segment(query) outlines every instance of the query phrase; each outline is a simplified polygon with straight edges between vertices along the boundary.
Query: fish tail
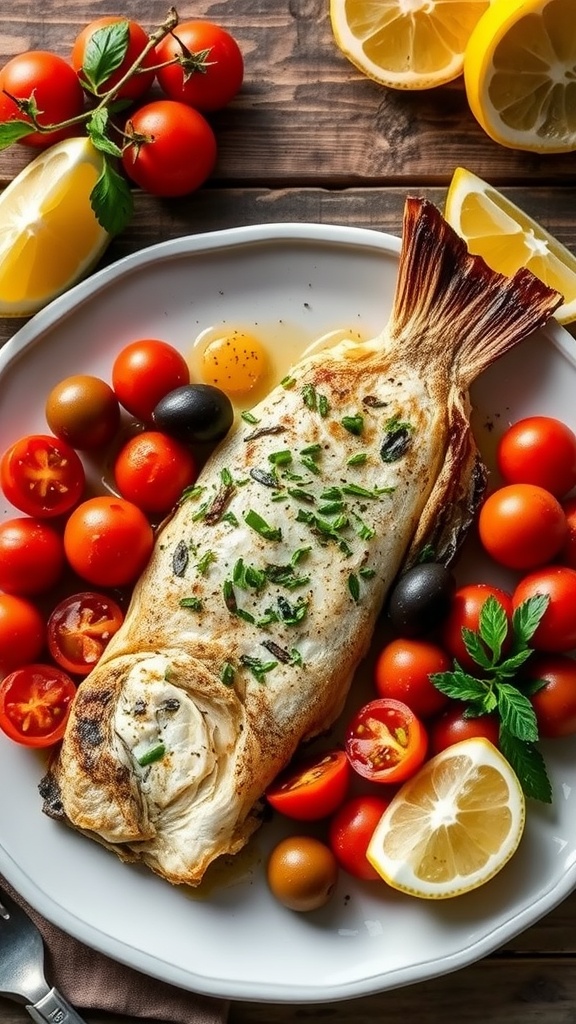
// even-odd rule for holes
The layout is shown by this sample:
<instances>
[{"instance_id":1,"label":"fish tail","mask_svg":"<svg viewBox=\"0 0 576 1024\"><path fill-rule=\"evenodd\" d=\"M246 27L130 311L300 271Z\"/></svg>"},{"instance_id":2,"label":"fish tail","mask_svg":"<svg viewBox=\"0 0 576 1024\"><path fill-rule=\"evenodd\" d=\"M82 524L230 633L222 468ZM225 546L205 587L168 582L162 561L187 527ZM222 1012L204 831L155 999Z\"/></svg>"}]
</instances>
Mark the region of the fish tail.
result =
<instances>
[{"instance_id":1,"label":"fish tail","mask_svg":"<svg viewBox=\"0 0 576 1024\"><path fill-rule=\"evenodd\" d=\"M534 331L544 325L563 300L562 296L523 267L512 278L493 271L480 256L470 254L465 244L430 201L409 196L405 204L401 252L395 296L387 332L395 351L403 351L412 364L427 372L440 363L445 376L463 390L467 390L474 379L490 364Z\"/></svg>"}]
</instances>

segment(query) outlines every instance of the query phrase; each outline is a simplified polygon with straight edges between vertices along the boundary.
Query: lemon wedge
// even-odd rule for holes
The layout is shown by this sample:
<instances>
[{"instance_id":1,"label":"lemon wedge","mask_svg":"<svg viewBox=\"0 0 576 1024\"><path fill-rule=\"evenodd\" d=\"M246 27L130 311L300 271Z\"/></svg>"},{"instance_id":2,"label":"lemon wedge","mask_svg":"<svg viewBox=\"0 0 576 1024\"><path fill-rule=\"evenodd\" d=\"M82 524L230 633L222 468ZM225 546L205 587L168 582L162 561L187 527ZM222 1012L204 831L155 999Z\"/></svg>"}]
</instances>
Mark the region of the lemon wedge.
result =
<instances>
[{"instance_id":1,"label":"lemon wedge","mask_svg":"<svg viewBox=\"0 0 576 1024\"><path fill-rule=\"evenodd\" d=\"M111 236L98 222L90 204L90 194L102 171L103 157L94 147L88 138L78 137L60 142L44 151L17 175L0 196L0 316L27 316L34 313L85 275L96 264Z\"/></svg>"},{"instance_id":2,"label":"lemon wedge","mask_svg":"<svg viewBox=\"0 0 576 1024\"><path fill-rule=\"evenodd\" d=\"M507 147L543 153L576 150L576 55L575 8L573 0L495 0L478 22L470 37L464 59L465 87L470 108L483 129L493 140Z\"/></svg>"},{"instance_id":3,"label":"lemon wedge","mask_svg":"<svg viewBox=\"0 0 576 1024\"><path fill-rule=\"evenodd\" d=\"M330 0L330 14L333 33L338 47L361 72L376 82L392 88L417 90L438 86L455 78L462 73L465 47L475 25L490 5L490 0L367 0Z\"/></svg>"},{"instance_id":4,"label":"lemon wedge","mask_svg":"<svg viewBox=\"0 0 576 1024\"><path fill-rule=\"evenodd\" d=\"M377 826L367 850L368 860L387 883L395 889L420 898L437 899L453 897L479 887L499 872L517 849L524 830L525 818L525 800L518 779L503 755L487 739L475 737L449 747L428 761L396 794Z\"/></svg>"},{"instance_id":5,"label":"lemon wedge","mask_svg":"<svg viewBox=\"0 0 576 1024\"><path fill-rule=\"evenodd\" d=\"M492 269L507 275L513 274L521 267L527 267L540 279L563 295L565 302L556 310L555 319L564 325L576 321L576 256L535 221L483 180L464 168L456 168L447 195L444 214L447 221L466 242L470 253L481 255Z\"/></svg>"}]
</instances>

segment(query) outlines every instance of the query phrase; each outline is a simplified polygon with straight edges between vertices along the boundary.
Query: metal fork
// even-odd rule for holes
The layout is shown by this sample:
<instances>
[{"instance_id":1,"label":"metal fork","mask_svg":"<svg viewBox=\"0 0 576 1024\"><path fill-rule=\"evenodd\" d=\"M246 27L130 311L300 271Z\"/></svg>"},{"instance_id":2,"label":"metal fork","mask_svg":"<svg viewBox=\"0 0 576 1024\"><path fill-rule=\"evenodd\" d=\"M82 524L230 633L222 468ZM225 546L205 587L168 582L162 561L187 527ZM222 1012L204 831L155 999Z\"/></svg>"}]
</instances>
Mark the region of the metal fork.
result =
<instances>
[{"instance_id":1,"label":"metal fork","mask_svg":"<svg viewBox=\"0 0 576 1024\"><path fill-rule=\"evenodd\" d=\"M85 1024L85 1022L56 989L48 985L44 975L44 948L41 934L30 918L4 891L0 890L0 994L24 1005L31 1018L38 1024Z\"/></svg>"}]
</instances>

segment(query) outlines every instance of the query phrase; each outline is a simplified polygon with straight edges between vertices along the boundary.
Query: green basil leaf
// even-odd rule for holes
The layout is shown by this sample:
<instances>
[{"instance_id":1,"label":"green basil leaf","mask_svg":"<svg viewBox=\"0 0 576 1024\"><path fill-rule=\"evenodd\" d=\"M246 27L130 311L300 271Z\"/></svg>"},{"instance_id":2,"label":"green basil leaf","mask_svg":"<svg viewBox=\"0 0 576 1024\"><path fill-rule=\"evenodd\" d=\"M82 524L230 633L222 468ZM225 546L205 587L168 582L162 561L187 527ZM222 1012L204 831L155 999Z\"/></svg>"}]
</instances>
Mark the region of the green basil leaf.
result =
<instances>
[{"instance_id":1,"label":"green basil leaf","mask_svg":"<svg viewBox=\"0 0 576 1024\"><path fill-rule=\"evenodd\" d=\"M0 123L0 150L6 149L14 143L33 133L36 130L30 123L16 119L10 121Z\"/></svg>"},{"instance_id":2,"label":"green basil leaf","mask_svg":"<svg viewBox=\"0 0 576 1024\"><path fill-rule=\"evenodd\" d=\"M131 191L126 181L112 166L106 158L102 172L93 189L90 198L92 208L101 226L111 234L118 234L127 226L133 214L133 199Z\"/></svg>"},{"instance_id":3,"label":"green basil leaf","mask_svg":"<svg viewBox=\"0 0 576 1024\"><path fill-rule=\"evenodd\" d=\"M493 657L489 656L484 643L479 633L466 627L462 627L461 632L464 645L468 653L477 664L484 669L492 669L494 662Z\"/></svg>"},{"instance_id":4,"label":"green basil leaf","mask_svg":"<svg viewBox=\"0 0 576 1024\"><path fill-rule=\"evenodd\" d=\"M498 709L502 726L515 737L525 742L535 742L538 738L538 730L536 716L531 701L514 686L508 683L497 682L496 691L498 702Z\"/></svg>"},{"instance_id":5,"label":"green basil leaf","mask_svg":"<svg viewBox=\"0 0 576 1024\"><path fill-rule=\"evenodd\" d=\"M493 654L493 663L499 660L502 651L502 647L508 633L508 621L505 609L494 596L490 595L484 603L480 611L479 622L479 630L481 638Z\"/></svg>"},{"instance_id":6,"label":"green basil leaf","mask_svg":"<svg viewBox=\"0 0 576 1024\"><path fill-rule=\"evenodd\" d=\"M431 682L439 691L452 698L464 701L483 701L487 688L486 684L460 669L452 671L434 673L430 675Z\"/></svg>"},{"instance_id":7,"label":"green basil leaf","mask_svg":"<svg viewBox=\"0 0 576 1024\"><path fill-rule=\"evenodd\" d=\"M514 642L514 651L524 648L535 632L548 606L550 599L548 595L536 595L521 603L515 610L513 616Z\"/></svg>"},{"instance_id":8,"label":"green basil leaf","mask_svg":"<svg viewBox=\"0 0 576 1024\"><path fill-rule=\"evenodd\" d=\"M109 138L107 134L109 123L109 111L104 106L94 112L89 119L86 126L87 133L96 149L116 158L120 158L122 154L120 147Z\"/></svg>"},{"instance_id":9,"label":"green basil leaf","mask_svg":"<svg viewBox=\"0 0 576 1024\"><path fill-rule=\"evenodd\" d=\"M540 752L534 744L525 742L512 735L504 727L500 731L499 744L501 751L509 762L520 782L525 796L546 803L552 803L552 789L543 758Z\"/></svg>"},{"instance_id":10,"label":"green basil leaf","mask_svg":"<svg viewBox=\"0 0 576 1024\"><path fill-rule=\"evenodd\" d=\"M126 19L96 30L87 41L81 73L82 80L91 92L98 94L101 87L121 65L127 54L129 42L129 23Z\"/></svg>"}]
</instances>

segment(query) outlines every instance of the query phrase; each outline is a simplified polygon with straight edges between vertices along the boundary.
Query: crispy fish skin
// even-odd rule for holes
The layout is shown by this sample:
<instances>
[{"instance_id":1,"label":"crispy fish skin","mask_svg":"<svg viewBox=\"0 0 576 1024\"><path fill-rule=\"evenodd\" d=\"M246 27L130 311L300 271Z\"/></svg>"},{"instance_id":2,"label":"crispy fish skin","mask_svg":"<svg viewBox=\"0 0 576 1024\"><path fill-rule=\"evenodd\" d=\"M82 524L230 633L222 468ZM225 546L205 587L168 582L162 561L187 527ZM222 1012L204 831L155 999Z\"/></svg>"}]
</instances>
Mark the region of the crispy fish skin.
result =
<instances>
[{"instance_id":1,"label":"crispy fish skin","mask_svg":"<svg viewBox=\"0 0 576 1024\"><path fill-rule=\"evenodd\" d=\"M562 298L524 270L510 280L492 272L480 258L472 257L435 208L424 200L407 200L397 288L391 319L380 336L368 343L345 342L304 360L253 412L255 424L241 424L212 455L195 486L160 532L149 566L138 583L124 623L94 670L80 685L64 740L41 787L46 797L45 810L110 847L121 859L142 861L170 882L197 885L216 856L238 851L259 824L258 804L265 789L301 743L328 728L341 712L353 675L366 651L388 590L399 572L427 548L448 562L464 537L484 487L484 473L469 425L468 386L487 365L546 322Z\"/></svg>"}]
</instances>

